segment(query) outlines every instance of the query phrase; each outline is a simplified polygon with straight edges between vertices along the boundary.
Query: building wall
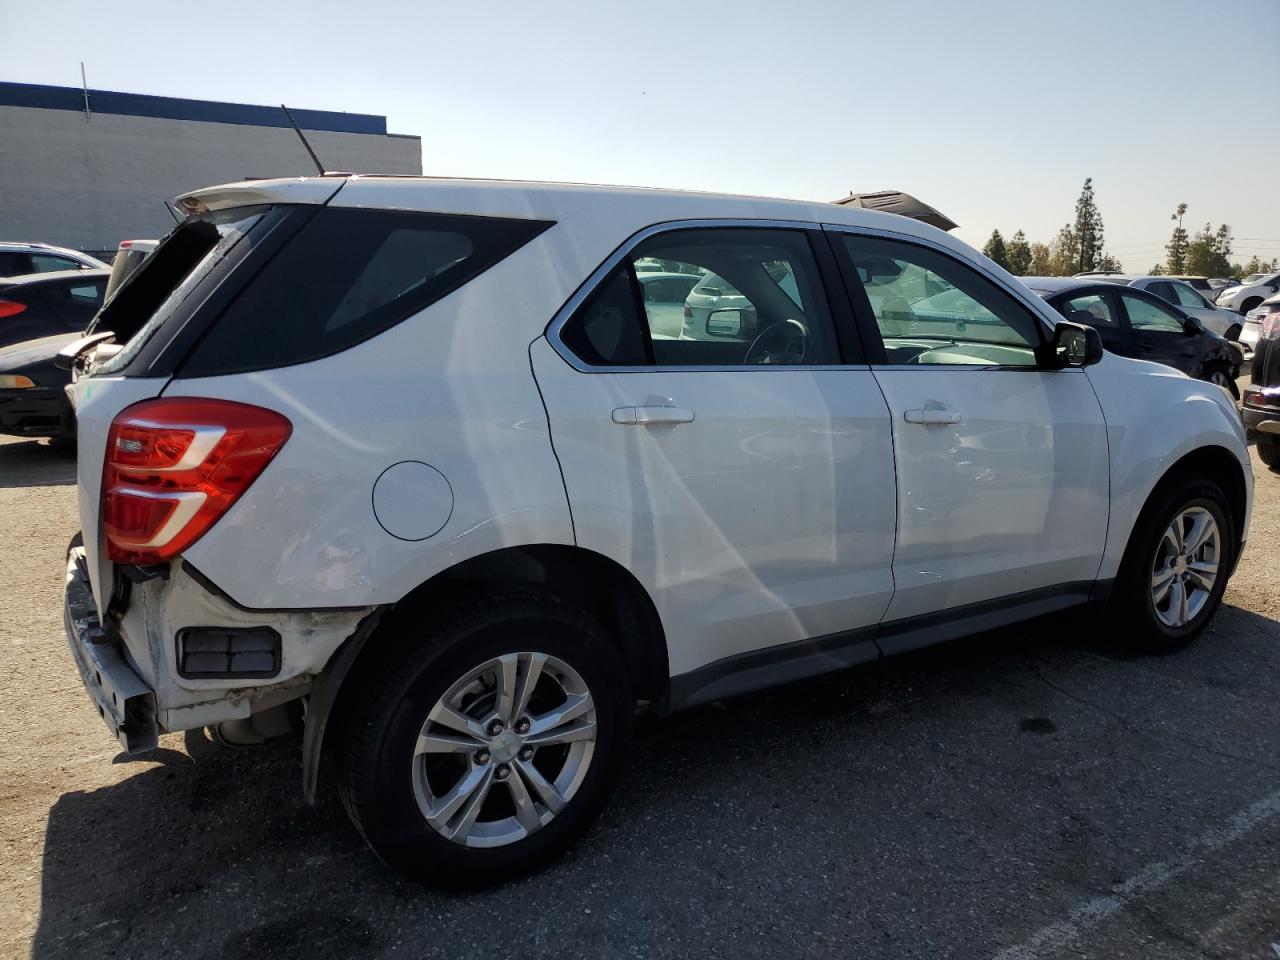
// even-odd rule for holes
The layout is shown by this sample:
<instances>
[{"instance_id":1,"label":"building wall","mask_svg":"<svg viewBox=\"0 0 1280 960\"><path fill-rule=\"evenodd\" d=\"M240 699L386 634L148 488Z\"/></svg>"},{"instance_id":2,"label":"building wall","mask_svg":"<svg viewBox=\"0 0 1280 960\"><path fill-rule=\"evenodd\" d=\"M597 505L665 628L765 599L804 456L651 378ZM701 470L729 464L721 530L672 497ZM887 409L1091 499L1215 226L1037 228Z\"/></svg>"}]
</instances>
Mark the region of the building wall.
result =
<instances>
[{"instance_id":1,"label":"building wall","mask_svg":"<svg viewBox=\"0 0 1280 960\"><path fill-rule=\"evenodd\" d=\"M198 187L251 178L314 175L315 168L292 128L96 113L0 105L0 240L38 241L87 250L113 250L121 239L162 237L174 224L163 203ZM306 130L307 137L326 169L367 173L421 175L421 139L413 136Z\"/></svg>"}]
</instances>

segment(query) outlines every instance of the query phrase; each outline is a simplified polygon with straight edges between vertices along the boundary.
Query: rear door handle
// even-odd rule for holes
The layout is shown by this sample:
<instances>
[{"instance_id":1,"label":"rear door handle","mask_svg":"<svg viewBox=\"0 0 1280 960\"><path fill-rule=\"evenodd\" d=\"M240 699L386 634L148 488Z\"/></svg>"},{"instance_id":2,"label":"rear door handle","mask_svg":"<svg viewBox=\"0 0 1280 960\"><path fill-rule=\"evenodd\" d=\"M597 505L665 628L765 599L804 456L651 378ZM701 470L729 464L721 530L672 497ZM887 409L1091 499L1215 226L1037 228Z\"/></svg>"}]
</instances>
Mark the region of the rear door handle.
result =
<instances>
[{"instance_id":1,"label":"rear door handle","mask_svg":"<svg viewBox=\"0 0 1280 960\"><path fill-rule=\"evenodd\" d=\"M932 425L957 424L961 422L961 414L952 410L935 408L907 409L904 414L905 420L909 423Z\"/></svg>"},{"instance_id":2,"label":"rear door handle","mask_svg":"<svg viewBox=\"0 0 1280 960\"><path fill-rule=\"evenodd\" d=\"M673 424L690 423L695 419L694 410L670 406L656 406L638 406L620 407L613 410L612 415L613 422L624 425Z\"/></svg>"}]
</instances>

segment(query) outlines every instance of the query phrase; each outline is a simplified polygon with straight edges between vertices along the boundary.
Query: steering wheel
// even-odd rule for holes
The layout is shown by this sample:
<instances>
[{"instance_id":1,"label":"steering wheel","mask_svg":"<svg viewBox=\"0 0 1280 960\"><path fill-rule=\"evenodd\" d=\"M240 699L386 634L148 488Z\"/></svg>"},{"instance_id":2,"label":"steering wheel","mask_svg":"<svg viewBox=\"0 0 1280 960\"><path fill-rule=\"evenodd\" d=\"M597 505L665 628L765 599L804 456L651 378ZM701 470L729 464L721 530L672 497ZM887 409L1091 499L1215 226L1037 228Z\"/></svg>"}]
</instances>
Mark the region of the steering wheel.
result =
<instances>
[{"instance_id":1,"label":"steering wheel","mask_svg":"<svg viewBox=\"0 0 1280 960\"><path fill-rule=\"evenodd\" d=\"M807 356L807 332L801 323L791 317L768 326L758 334L749 347L744 357L744 364L762 365L783 364L802 364Z\"/></svg>"}]
</instances>

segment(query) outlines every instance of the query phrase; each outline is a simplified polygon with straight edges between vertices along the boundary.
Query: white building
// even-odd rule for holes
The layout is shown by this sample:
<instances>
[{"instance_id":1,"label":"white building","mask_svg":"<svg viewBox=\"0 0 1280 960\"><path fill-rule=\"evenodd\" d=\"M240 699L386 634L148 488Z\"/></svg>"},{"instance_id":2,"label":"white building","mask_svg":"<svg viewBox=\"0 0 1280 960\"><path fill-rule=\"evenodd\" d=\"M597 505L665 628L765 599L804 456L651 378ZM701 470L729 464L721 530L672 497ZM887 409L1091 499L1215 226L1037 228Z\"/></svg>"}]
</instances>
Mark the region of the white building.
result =
<instances>
[{"instance_id":1,"label":"white building","mask_svg":"<svg viewBox=\"0 0 1280 960\"><path fill-rule=\"evenodd\" d=\"M90 251L111 251L121 239L163 236L174 224L165 202L196 187L249 178L315 174L315 167L281 108L91 90L77 88L0 82L0 240L40 241ZM384 116L301 109L289 107L326 169L366 173L421 174L421 137L387 133Z\"/></svg>"}]
</instances>

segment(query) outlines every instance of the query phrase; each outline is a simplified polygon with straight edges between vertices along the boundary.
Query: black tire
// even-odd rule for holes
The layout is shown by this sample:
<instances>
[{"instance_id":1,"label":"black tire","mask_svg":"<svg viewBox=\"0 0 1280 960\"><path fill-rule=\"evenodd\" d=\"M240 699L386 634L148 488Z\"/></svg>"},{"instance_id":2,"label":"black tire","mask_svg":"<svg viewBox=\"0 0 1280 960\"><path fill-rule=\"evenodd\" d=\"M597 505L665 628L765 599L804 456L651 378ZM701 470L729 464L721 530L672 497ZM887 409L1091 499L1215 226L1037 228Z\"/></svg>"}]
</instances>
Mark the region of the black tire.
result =
<instances>
[{"instance_id":1,"label":"black tire","mask_svg":"<svg viewBox=\"0 0 1280 960\"><path fill-rule=\"evenodd\" d=\"M466 606L434 625L416 628L403 616L368 642L387 645L372 664L364 664L344 702L350 705L337 754L338 792L355 827L383 861L413 881L447 889L473 889L506 881L539 868L558 856L586 831L604 807L623 768L631 736L634 706L624 665L600 626L585 614L544 595L510 594ZM433 705L459 680L494 657L516 652L540 652L562 660L584 680L595 704L596 740L584 777L564 807L544 826L505 846L482 848L464 846L443 837L427 821L414 795L413 746Z\"/></svg>"},{"instance_id":2,"label":"black tire","mask_svg":"<svg viewBox=\"0 0 1280 960\"><path fill-rule=\"evenodd\" d=\"M1230 327L1224 334L1224 338L1230 341L1238 341L1242 331L1242 326L1237 324Z\"/></svg>"},{"instance_id":3,"label":"black tire","mask_svg":"<svg viewBox=\"0 0 1280 960\"><path fill-rule=\"evenodd\" d=\"M1255 297L1247 300L1242 304L1238 311L1241 315L1245 315L1259 305L1262 301L1262 297Z\"/></svg>"},{"instance_id":4,"label":"black tire","mask_svg":"<svg viewBox=\"0 0 1280 960\"><path fill-rule=\"evenodd\" d=\"M1138 652L1155 653L1173 652L1191 643L1203 630L1220 604L1233 563L1238 541L1226 496L1218 484L1206 478L1183 474L1167 478L1153 493L1135 525L1114 585L1109 607L1116 633L1124 645ZM1218 525L1221 542L1217 576L1207 599L1199 613L1183 626L1173 627L1163 622L1157 614L1152 595L1151 580L1158 551L1165 532L1179 513L1193 506L1206 508Z\"/></svg>"},{"instance_id":5,"label":"black tire","mask_svg":"<svg viewBox=\"0 0 1280 960\"><path fill-rule=\"evenodd\" d=\"M1260 434L1257 439L1256 446L1259 457L1266 466L1273 469L1280 465L1280 439L1276 439L1273 435Z\"/></svg>"}]
</instances>

